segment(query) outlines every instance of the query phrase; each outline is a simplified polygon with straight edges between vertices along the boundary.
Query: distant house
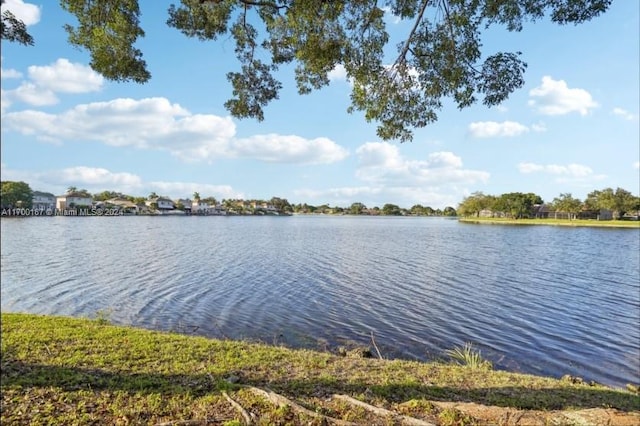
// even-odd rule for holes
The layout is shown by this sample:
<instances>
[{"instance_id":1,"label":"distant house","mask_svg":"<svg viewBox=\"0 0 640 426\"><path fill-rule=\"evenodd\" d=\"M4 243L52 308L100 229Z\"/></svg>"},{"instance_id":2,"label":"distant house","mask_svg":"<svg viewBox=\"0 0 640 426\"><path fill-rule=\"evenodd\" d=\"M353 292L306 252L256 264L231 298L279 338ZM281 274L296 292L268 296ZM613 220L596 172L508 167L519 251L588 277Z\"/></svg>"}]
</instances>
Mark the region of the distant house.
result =
<instances>
[{"instance_id":1,"label":"distant house","mask_svg":"<svg viewBox=\"0 0 640 426\"><path fill-rule=\"evenodd\" d=\"M175 205L174 205L173 201L167 198L160 197L157 199L158 209L163 210L171 210L175 209Z\"/></svg>"},{"instance_id":2,"label":"distant house","mask_svg":"<svg viewBox=\"0 0 640 426\"><path fill-rule=\"evenodd\" d=\"M581 219L606 220L611 220L614 218L613 211L608 209L599 209L595 210L584 210L577 216Z\"/></svg>"},{"instance_id":3,"label":"distant house","mask_svg":"<svg viewBox=\"0 0 640 426\"><path fill-rule=\"evenodd\" d=\"M127 199L123 198L113 198L106 201L105 204L115 206L125 212L128 212L138 214L139 210L138 205Z\"/></svg>"},{"instance_id":4,"label":"distant house","mask_svg":"<svg viewBox=\"0 0 640 426\"><path fill-rule=\"evenodd\" d=\"M278 211L275 207L275 206L269 203L265 202L259 202L255 201L251 203L251 206L253 210L262 214L277 215Z\"/></svg>"},{"instance_id":5,"label":"distant house","mask_svg":"<svg viewBox=\"0 0 640 426\"><path fill-rule=\"evenodd\" d=\"M226 215L227 213L225 208L219 203L217 203L211 210L211 214L216 215Z\"/></svg>"},{"instance_id":6,"label":"distant house","mask_svg":"<svg viewBox=\"0 0 640 426\"><path fill-rule=\"evenodd\" d=\"M179 207L177 206L182 206L183 211L187 214L193 213L192 212L193 208L193 204L192 200L188 199L178 199L175 203L177 209Z\"/></svg>"},{"instance_id":7,"label":"distant house","mask_svg":"<svg viewBox=\"0 0 640 426\"><path fill-rule=\"evenodd\" d=\"M56 208L62 210L70 208L81 207L91 207L93 204L93 200L92 196L86 193L82 192L72 192L56 197Z\"/></svg>"},{"instance_id":8,"label":"distant house","mask_svg":"<svg viewBox=\"0 0 640 426\"><path fill-rule=\"evenodd\" d=\"M598 215L597 219L600 220L612 220L614 217L614 213L612 210L606 209L600 209L598 213Z\"/></svg>"},{"instance_id":9,"label":"distant house","mask_svg":"<svg viewBox=\"0 0 640 426\"><path fill-rule=\"evenodd\" d=\"M194 214L205 215L209 213L209 205L206 201L198 200L197 199L192 202L192 213Z\"/></svg>"},{"instance_id":10,"label":"distant house","mask_svg":"<svg viewBox=\"0 0 640 426\"><path fill-rule=\"evenodd\" d=\"M499 211L495 211L488 209L482 209L478 214L479 217L490 218L502 218L506 216L504 212Z\"/></svg>"},{"instance_id":11,"label":"distant house","mask_svg":"<svg viewBox=\"0 0 640 426\"><path fill-rule=\"evenodd\" d=\"M150 211L149 206L144 203L140 203L142 204L137 204L137 213L141 215L146 215L150 214Z\"/></svg>"},{"instance_id":12,"label":"distant house","mask_svg":"<svg viewBox=\"0 0 640 426\"><path fill-rule=\"evenodd\" d=\"M567 220L572 220L577 218L576 214L571 212L567 212L558 210L556 210L549 213L549 217L554 219Z\"/></svg>"},{"instance_id":13,"label":"distant house","mask_svg":"<svg viewBox=\"0 0 640 426\"><path fill-rule=\"evenodd\" d=\"M175 208L174 202L170 199L163 197L157 197L149 199L145 202L147 206L151 206L155 205L155 206L161 213L176 209Z\"/></svg>"},{"instance_id":14,"label":"distant house","mask_svg":"<svg viewBox=\"0 0 640 426\"><path fill-rule=\"evenodd\" d=\"M227 213L220 203L213 205L201 200L195 200L192 205L192 213L202 215L226 215Z\"/></svg>"},{"instance_id":15,"label":"distant house","mask_svg":"<svg viewBox=\"0 0 640 426\"><path fill-rule=\"evenodd\" d=\"M558 219L569 220L576 217L574 213L566 212L555 210L553 206L548 204L535 204L532 208L530 217L538 219Z\"/></svg>"},{"instance_id":16,"label":"distant house","mask_svg":"<svg viewBox=\"0 0 640 426\"><path fill-rule=\"evenodd\" d=\"M33 191L32 205L33 209L38 210L53 210L56 206L56 196L50 193L38 191Z\"/></svg>"},{"instance_id":17,"label":"distant house","mask_svg":"<svg viewBox=\"0 0 640 426\"><path fill-rule=\"evenodd\" d=\"M550 213L552 213L551 207L547 204L535 204L532 208L532 209L531 213L533 218L540 219L548 219L550 215Z\"/></svg>"}]
</instances>

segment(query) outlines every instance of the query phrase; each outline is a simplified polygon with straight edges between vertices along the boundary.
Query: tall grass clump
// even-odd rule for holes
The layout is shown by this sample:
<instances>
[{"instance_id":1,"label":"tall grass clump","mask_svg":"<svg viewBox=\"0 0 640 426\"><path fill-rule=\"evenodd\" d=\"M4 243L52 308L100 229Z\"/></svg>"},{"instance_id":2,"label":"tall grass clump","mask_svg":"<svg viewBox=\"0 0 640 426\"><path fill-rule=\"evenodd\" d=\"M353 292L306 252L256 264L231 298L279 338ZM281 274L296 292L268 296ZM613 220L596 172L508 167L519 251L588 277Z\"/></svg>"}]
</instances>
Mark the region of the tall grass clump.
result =
<instances>
[{"instance_id":1,"label":"tall grass clump","mask_svg":"<svg viewBox=\"0 0 640 426\"><path fill-rule=\"evenodd\" d=\"M491 370L493 366L491 362L482 358L480 350L476 350L471 343L467 342L461 347L456 347L444 352L456 363L468 367L472 369Z\"/></svg>"},{"instance_id":2,"label":"tall grass clump","mask_svg":"<svg viewBox=\"0 0 640 426\"><path fill-rule=\"evenodd\" d=\"M95 317L95 321L100 325L110 325L111 323L111 319L112 309L101 309L96 312Z\"/></svg>"}]
</instances>

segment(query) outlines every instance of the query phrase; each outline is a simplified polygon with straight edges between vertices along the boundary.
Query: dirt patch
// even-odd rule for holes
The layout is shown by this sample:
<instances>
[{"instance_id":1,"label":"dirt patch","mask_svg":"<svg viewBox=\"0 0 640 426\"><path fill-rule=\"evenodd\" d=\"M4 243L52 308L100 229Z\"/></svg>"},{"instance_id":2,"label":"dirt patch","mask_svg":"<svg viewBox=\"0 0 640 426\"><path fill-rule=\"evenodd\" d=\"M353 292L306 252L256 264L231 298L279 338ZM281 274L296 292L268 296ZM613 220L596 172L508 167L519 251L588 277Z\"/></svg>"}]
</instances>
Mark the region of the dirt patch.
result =
<instances>
[{"instance_id":1,"label":"dirt patch","mask_svg":"<svg viewBox=\"0 0 640 426\"><path fill-rule=\"evenodd\" d=\"M430 401L441 410L453 409L471 417L481 425L520 426L547 426L551 425L574 426L636 426L640 425L640 412L625 412L613 409L596 408L590 409L549 411L523 410L494 406L487 406L474 403L442 402Z\"/></svg>"}]
</instances>

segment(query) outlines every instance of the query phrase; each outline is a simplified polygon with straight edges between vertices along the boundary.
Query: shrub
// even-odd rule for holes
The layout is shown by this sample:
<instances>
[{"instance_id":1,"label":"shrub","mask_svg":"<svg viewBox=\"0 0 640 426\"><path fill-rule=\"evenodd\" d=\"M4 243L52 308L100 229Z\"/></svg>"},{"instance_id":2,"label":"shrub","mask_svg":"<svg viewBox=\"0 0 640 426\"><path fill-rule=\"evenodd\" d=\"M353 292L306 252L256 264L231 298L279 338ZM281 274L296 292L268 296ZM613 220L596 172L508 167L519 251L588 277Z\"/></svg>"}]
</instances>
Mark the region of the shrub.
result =
<instances>
[{"instance_id":1,"label":"shrub","mask_svg":"<svg viewBox=\"0 0 640 426\"><path fill-rule=\"evenodd\" d=\"M463 347L457 347L446 351L446 354L455 362L473 369L481 369L488 370L493 368L491 362L482 358L480 350L475 350L471 343L465 343Z\"/></svg>"}]
</instances>

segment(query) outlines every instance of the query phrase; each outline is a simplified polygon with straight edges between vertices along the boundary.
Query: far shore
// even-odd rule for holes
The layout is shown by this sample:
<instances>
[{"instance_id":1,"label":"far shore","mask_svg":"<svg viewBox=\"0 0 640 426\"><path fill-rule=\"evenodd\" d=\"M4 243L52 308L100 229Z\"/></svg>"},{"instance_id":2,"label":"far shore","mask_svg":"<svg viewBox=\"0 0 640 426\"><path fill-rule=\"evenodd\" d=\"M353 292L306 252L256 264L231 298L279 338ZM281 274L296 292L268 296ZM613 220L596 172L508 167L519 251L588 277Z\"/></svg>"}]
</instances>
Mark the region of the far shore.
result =
<instances>
[{"instance_id":1,"label":"far shore","mask_svg":"<svg viewBox=\"0 0 640 426\"><path fill-rule=\"evenodd\" d=\"M579 219L567 220L569 219L524 219L502 218L472 217L460 217L458 220L463 223L478 224L503 225L535 225L558 226L581 227L621 228L634 229L640 229L640 221L636 220L608 220L604 221Z\"/></svg>"}]
</instances>

